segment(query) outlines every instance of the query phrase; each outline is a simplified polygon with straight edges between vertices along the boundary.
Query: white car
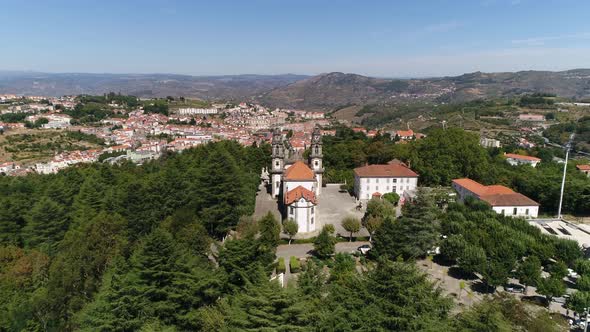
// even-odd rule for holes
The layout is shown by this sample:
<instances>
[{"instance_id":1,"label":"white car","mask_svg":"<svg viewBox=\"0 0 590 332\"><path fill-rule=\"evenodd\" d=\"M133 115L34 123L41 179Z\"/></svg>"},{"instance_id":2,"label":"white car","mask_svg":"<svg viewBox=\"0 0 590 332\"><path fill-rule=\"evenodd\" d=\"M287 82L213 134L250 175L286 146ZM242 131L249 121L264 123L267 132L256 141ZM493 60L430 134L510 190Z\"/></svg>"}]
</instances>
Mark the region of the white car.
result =
<instances>
[{"instance_id":1,"label":"white car","mask_svg":"<svg viewBox=\"0 0 590 332\"><path fill-rule=\"evenodd\" d=\"M568 277L573 278L577 278L578 276L578 275L573 269L569 268L568 269Z\"/></svg>"},{"instance_id":2,"label":"white car","mask_svg":"<svg viewBox=\"0 0 590 332\"><path fill-rule=\"evenodd\" d=\"M358 247L357 250L363 254L364 255L365 255L371 250L371 246L367 244L366 244Z\"/></svg>"}]
</instances>

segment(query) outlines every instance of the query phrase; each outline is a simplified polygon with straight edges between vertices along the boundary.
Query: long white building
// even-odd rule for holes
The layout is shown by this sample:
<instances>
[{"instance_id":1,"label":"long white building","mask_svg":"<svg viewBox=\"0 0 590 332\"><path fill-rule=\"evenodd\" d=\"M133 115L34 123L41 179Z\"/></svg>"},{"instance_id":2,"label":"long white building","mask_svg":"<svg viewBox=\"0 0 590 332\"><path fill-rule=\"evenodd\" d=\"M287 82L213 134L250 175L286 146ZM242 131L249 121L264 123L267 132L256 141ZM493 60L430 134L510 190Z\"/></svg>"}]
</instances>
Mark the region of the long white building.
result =
<instances>
[{"instance_id":1,"label":"long white building","mask_svg":"<svg viewBox=\"0 0 590 332\"><path fill-rule=\"evenodd\" d=\"M459 195L459 200L463 201L468 197L470 197L487 202L495 212L508 216L530 218L535 218L538 216L539 204L526 196L516 192L511 189L501 185L494 185L486 186L467 178L453 180L452 185Z\"/></svg>"},{"instance_id":2,"label":"long white building","mask_svg":"<svg viewBox=\"0 0 590 332\"><path fill-rule=\"evenodd\" d=\"M375 196L381 196L384 194L394 192L402 197L405 191L412 191L416 189L418 181L418 174L413 171L404 164L398 161L392 161L384 165L371 165L355 168L354 173L355 177L354 190L357 199L362 200L368 200Z\"/></svg>"}]
</instances>

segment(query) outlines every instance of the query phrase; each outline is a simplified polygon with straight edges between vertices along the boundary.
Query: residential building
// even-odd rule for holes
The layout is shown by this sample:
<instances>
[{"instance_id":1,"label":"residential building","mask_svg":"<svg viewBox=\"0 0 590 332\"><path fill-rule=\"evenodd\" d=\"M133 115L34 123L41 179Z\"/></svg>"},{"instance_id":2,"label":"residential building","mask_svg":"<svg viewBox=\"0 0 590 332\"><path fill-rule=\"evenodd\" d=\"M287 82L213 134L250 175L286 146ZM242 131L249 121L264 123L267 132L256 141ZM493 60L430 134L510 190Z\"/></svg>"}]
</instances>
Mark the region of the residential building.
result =
<instances>
[{"instance_id":1,"label":"residential building","mask_svg":"<svg viewBox=\"0 0 590 332\"><path fill-rule=\"evenodd\" d=\"M507 162L511 165L513 166L520 165L529 165L533 167L536 167L537 165L541 160L542 159L530 156L518 155L520 154L505 153L505 157Z\"/></svg>"},{"instance_id":2,"label":"residential building","mask_svg":"<svg viewBox=\"0 0 590 332\"><path fill-rule=\"evenodd\" d=\"M401 140L410 140L414 138L414 134L413 130L409 129L407 130L399 130L395 131L395 133L394 137L395 137Z\"/></svg>"},{"instance_id":3,"label":"residential building","mask_svg":"<svg viewBox=\"0 0 590 332\"><path fill-rule=\"evenodd\" d=\"M481 137L480 140L480 145L486 148L497 148L501 147L501 143L499 140L495 139L488 138L484 137Z\"/></svg>"},{"instance_id":4,"label":"residential building","mask_svg":"<svg viewBox=\"0 0 590 332\"><path fill-rule=\"evenodd\" d=\"M585 174L589 177L590 177L590 164L586 164L582 165L576 165L576 168L581 172Z\"/></svg>"},{"instance_id":5,"label":"residential building","mask_svg":"<svg viewBox=\"0 0 590 332\"><path fill-rule=\"evenodd\" d=\"M404 164L396 160L386 164L362 166L354 169L355 180L354 187L354 191L358 200L368 200L375 196L380 196L387 193L396 193L402 198L405 191L412 191L416 189L418 181L418 174L413 171Z\"/></svg>"},{"instance_id":6,"label":"residential building","mask_svg":"<svg viewBox=\"0 0 590 332\"><path fill-rule=\"evenodd\" d=\"M490 205L495 212L508 216L531 218L535 218L538 216L539 204L531 199L519 193L515 192L511 189L501 185L496 185L486 186L467 178L453 180L452 185L459 195L459 201L463 201L468 197L472 197L479 200L484 201Z\"/></svg>"}]
</instances>

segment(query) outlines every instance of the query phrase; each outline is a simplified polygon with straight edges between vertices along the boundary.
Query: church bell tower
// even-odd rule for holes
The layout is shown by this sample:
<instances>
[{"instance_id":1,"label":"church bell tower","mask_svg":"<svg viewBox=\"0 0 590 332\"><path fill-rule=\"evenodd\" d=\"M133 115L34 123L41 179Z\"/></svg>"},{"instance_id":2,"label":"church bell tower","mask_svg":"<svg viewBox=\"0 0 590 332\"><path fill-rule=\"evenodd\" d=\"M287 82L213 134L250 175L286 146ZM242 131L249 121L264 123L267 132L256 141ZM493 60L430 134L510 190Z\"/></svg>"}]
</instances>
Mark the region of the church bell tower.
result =
<instances>
[{"instance_id":1,"label":"church bell tower","mask_svg":"<svg viewBox=\"0 0 590 332\"><path fill-rule=\"evenodd\" d=\"M281 185L282 177L284 169L284 161L285 155L283 139L282 134L278 128L273 131L272 142L272 153L271 178L271 193L273 198L278 197L281 190Z\"/></svg>"},{"instance_id":2,"label":"church bell tower","mask_svg":"<svg viewBox=\"0 0 590 332\"><path fill-rule=\"evenodd\" d=\"M310 159L309 164L311 168L315 173L317 185L316 190L316 195L319 195L321 190L323 174L324 170L323 165L322 138L321 133L319 127L316 127L312 134Z\"/></svg>"}]
</instances>

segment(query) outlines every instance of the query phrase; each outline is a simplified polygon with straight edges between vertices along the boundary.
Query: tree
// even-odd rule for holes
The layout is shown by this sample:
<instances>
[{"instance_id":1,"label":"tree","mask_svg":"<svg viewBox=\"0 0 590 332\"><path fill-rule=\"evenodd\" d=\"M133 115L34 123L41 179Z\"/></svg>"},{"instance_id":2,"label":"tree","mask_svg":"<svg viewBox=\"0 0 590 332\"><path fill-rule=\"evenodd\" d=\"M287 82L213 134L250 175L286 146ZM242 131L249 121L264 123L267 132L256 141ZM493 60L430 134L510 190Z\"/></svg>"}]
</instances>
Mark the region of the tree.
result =
<instances>
[{"instance_id":1,"label":"tree","mask_svg":"<svg viewBox=\"0 0 590 332\"><path fill-rule=\"evenodd\" d=\"M395 222L392 217L386 217L381 226L377 230L373 239L373 247L370 252L372 256L377 257L383 256L381 257L387 258L394 261L399 253L395 252L395 248L390 245L396 241L397 231L397 226Z\"/></svg>"},{"instance_id":2,"label":"tree","mask_svg":"<svg viewBox=\"0 0 590 332\"><path fill-rule=\"evenodd\" d=\"M487 262L486 252L480 247L472 245L467 245L457 260L460 268L464 271L468 273L481 272L485 270L485 266Z\"/></svg>"},{"instance_id":3,"label":"tree","mask_svg":"<svg viewBox=\"0 0 590 332\"><path fill-rule=\"evenodd\" d=\"M291 243L292 239L298 232L298 223L294 221L294 220L290 218L283 223L283 232L289 236L289 246Z\"/></svg>"},{"instance_id":4,"label":"tree","mask_svg":"<svg viewBox=\"0 0 590 332\"><path fill-rule=\"evenodd\" d=\"M314 241L314 252L319 258L324 259L329 257L334 254L335 250L336 239L332 235L334 230L326 226L324 226L319 234Z\"/></svg>"},{"instance_id":5,"label":"tree","mask_svg":"<svg viewBox=\"0 0 590 332\"><path fill-rule=\"evenodd\" d=\"M566 264L562 261L557 261L557 262L552 265L551 264L550 270L551 276L560 279L562 279L568 275L568 268Z\"/></svg>"},{"instance_id":6,"label":"tree","mask_svg":"<svg viewBox=\"0 0 590 332\"><path fill-rule=\"evenodd\" d=\"M199 214L199 218L212 236L221 237L232 227L236 225L241 215L246 213L243 212L244 200L243 174L240 170L234 158L227 152L216 146L210 153L199 173L197 180L199 184L195 198L196 204L196 210Z\"/></svg>"},{"instance_id":7,"label":"tree","mask_svg":"<svg viewBox=\"0 0 590 332\"><path fill-rule=\"evenodd\" d=\"M586 309L590 307L590 292L586 291L579 291L573 293L567 301L566 306L570 309L579 314L583 313Z\"/></svg>"},{"instance_id":8,"label":"tree","mask_svg":"<svg viewBox=\"0 0 590 332\"><path fill-rule=\"evenodd\" d=\"M528 286L536 286L541 278L541 263L539 259L535 256L528 256L526 260L519 265L517 271L517 275L519 280L525 287L525 294L526 294Z\"/></svg>"},{"instance_id":9,"label":"tree","mask_svg":"<svg viewBox=\"0 0 590 332\"><path fill-rule=\"evenodd\" d=\"M268 212L263 218L258 221L260 235L259 240L262 245L272 250L275 250L279 243L280 239L280 226L278 222L272 213Z\"/></svg>"},{"instance_id":10,"label":"tree","mask_svg":"<svg viewBox=\"0 0 590 332\"><path fill-rule=\"evenodd\" d=\"M553 277L539 279L540 280L537 287L537 292L545 296L547 300L547 305L549 306L551 302L553 297L560 296L564 294L566 289L563 281L559 278L551 276Z\"/></svg>"},{"instance_id":11,"label":"tree","mask_svg":"<svg viewBox=\"0 0 590 332\"><path fill-rule=\"evenodd\" d=\"M368 218L364 219L364 226L367 230L369 234L369 242L373 241L372 240L373 235L378 228L383 224L383 220L381 217L373 216L369 216Z\"/></svg>"},{"instance_id":12,"label":"tree","mask_svg":"<svg viewBox=\"0 0 590 332\"><path fill-rule=\"evenodd\" d=\"M453 234L444 239L441 244L440 249L441 254L446 260L451 261L456 261L461 255L465 249L467 245L467 243L464 238L462 234Z\"/></svg>"},{"instance_id":13,"label":"tree","mask_svg":"<svg viewBox=\"0 0 590 332\"><path fill-rule=\"evenodd\" d=\"M58 204L49 198L43 196L31 209L30 215L25 226L24 231L25 242L29 248L34 248L43 247L48 253L52 253L56 250L57 244L63 237L67 229L69 220L63 208Z\"/></svg>"},{"instance_id":14,"label":"tree","mask_svg":"<svg viewBox=\"0 0 590 332\"><path fill-rule=\"evenodd\" d=\"M360 224L359 220L353 217L349 216L349 217L344 218L341 223L343 228L348 232L349 232L349 242L352 242L352 239L353 233L356 233L360 231L361 224Z\"/></svg>"},{"instance_id":15,"label":"tree","mask_svg":"<svg viewBox=\"0 0 590 332\"><path fill-rule=\"evenodd\" d=\"M400 197L397 193L393 192L389 193L387 193L383 195L382 194L382 199L387 201L393 205L397 205L400 199Z\"/></svg>"}]
</instances>

